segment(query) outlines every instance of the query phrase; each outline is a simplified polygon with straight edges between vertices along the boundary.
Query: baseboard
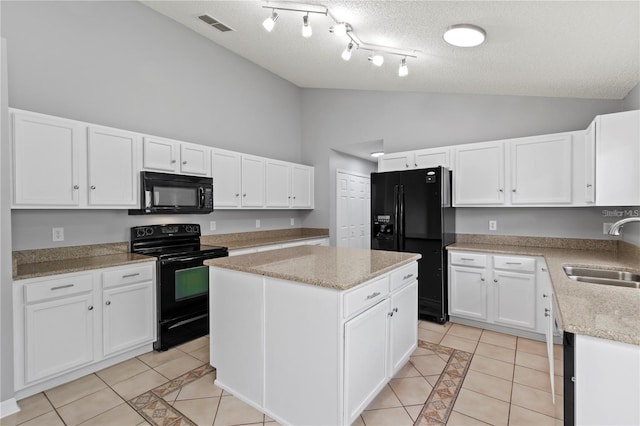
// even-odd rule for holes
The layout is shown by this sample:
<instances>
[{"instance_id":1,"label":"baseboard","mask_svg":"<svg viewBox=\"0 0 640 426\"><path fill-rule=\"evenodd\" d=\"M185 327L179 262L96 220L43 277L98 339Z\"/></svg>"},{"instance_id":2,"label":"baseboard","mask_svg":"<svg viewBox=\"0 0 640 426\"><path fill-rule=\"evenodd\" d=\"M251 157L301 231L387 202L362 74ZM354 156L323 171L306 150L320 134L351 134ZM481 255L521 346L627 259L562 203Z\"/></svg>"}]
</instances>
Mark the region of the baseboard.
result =
<instances>
[{"instance_id":1,"label":"baseboard","mask_svg":"<svg viewBox=\"0 0 640 426\"><path fill-rule=\"evenodd\" d=\"M3 418L12 414L14 414L20 411L20 409L15 398L10 398L10 399L3 401L0 402L0 418Z\"/></svg>"}]
</instances>

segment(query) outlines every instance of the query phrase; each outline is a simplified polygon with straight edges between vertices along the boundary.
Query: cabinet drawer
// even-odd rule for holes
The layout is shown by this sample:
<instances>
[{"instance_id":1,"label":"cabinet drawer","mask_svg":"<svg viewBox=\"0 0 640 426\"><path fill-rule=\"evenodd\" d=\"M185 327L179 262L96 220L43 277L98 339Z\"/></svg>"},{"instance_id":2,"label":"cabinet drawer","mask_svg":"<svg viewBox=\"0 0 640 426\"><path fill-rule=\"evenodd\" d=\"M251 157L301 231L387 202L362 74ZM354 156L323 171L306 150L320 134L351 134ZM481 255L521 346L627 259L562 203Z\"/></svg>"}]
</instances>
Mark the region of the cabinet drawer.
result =
<instances>
[{"instance_id":1,"label":"cabinet drawer","mask_svg":"<svg viewBox=\"0 0 640 426\"><path fill-rule=\"evenodd\" d=\"M417 262L413 262L401 268L396 271L391 272L390 277L390 291L392 292L417 279L418 277L418 267Z\"/></svg>"},{"instance_id":2,"label":"cabinet drawer","mask_svg":"<svg viewBox=\"0 0 640 426\"><path fill-rule=\"evenodd\" d=\"M386 297L389 291L389 274L370 282L359 286L354 290L344 295L344 314L345 318L361 310L378 302Z\"/></svg>"},{"instance_id":3,"label":"cabinet drawer","mask_svg":"<svg viewBox=\"0 0 640 426\"><path fill-rule=\"evenodd\" d=\"M39 302L64 296L68 296L93 291L92 275L79 275L81 276L71 277L53 280L48 280L43 282L27 284L24 285L24 291L25 303L30 303Z\"/></svg>"},{"instance_id":4,"label":"cabinet drawer","mask_svg":"<svg viewBox=\"0 0 640 426\"><path fill-rule=\"evenodd\" d=\"M153 276L153 265L146 265L144 266L139 266L114 270L102 273L103 288L106 288L152 280Z\"/></svg>"},{"instance_id":5,"label":"cabinet drawer","mask_svg":"<svg viewBox=\"0 0 640 426\"><path fill-rule=\"evenodd\" d=\"M462 252L450 252L450 260L452 265L456 265L478 267L486 267L486 260L487 256L483 254L477 254Z\"/></svg>"},{"instance_id":6,"label":"cabinet drawer","mask_svg":"<svg viewBox=\"0 0 640 426\"><path fill-rule=\"evenodd\" d=\"M531 258L520 257L504 256L494 256L494 268L498 269L507 270L530 272L535 272L535 259Z\"/></svg>"}]
</instances>

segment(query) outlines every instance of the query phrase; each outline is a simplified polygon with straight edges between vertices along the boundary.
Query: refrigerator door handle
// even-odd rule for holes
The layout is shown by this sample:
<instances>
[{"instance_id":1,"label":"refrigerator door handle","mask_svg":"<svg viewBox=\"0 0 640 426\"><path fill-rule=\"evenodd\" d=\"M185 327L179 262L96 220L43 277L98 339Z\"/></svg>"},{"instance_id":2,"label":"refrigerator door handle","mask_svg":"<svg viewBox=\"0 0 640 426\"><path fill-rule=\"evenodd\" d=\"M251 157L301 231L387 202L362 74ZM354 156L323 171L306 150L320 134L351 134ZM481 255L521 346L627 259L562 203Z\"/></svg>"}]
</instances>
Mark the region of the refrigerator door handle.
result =
<instances>
[{"instance_id":1,"label":"refrigerator door handle","mask_svg":"<svg viewBox=\"0 0 640 426\"><path fill-rule=\"evenodd\" d=\"M405 216L404 201L404 185L400 185L399 194L399 215L398 219L399 237L399 251L404 251L405 249L404 232L405 234L404 223Z\"/></svg>"},{"instance_id":2,"label":"refrigerator door handle","mask_svg":"<svg viewBox=\"0 0 640 426\"><path fill-rule=\"evenodd\" d=\"M393 249L399 252L400 248L399 243L400 242L399 235L399 230L400 230L398 221L399 217L399 186L395 184L394 189L394 224L395 228L394 233L394 245Z\"/></svg>"}]
</instances>

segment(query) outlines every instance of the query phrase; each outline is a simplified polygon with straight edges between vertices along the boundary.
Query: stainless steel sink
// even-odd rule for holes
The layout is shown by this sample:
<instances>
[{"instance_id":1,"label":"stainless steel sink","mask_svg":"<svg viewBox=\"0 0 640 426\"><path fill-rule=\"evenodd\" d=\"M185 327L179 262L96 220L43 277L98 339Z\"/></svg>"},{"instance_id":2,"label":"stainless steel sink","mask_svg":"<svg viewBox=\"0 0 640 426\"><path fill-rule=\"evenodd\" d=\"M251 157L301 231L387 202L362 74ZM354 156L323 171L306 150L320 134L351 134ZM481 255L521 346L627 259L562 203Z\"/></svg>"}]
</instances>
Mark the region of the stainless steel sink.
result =
<instances>
[{"instance_id":1,"label":"stainless steel sink","mask_svg":"<svg viewBox=\"0 0 640 426\"><path fill-rule=\"evenodd\" d=\"M563 268L568 278L577 281L616 286L620 286L640 289L640 274L636 274L629 272L595 268L591 268L568 266L564 266Z\"/></svg>"}]
</instances>

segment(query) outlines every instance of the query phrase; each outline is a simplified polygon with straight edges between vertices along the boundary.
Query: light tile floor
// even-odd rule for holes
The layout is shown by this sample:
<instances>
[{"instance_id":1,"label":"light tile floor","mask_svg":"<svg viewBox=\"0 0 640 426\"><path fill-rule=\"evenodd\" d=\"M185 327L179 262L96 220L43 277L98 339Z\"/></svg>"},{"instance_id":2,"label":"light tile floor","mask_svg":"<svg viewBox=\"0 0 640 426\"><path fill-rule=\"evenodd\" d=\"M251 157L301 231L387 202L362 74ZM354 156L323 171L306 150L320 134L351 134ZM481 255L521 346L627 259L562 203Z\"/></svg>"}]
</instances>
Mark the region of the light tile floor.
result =
<instances>
[{"instance_id":1,"label":"light tile floor","mask_svg":"<svg viewBox=\"0 0 640 426\"><path fill-rule=\"evenodd\" d=\"M561 425L563 417L562 398L562 347L555 346L555 381L556 403L552 403L545 343L452 323L441 325L419 321L419 339L426 343L416 350L407 364L364 411L355 424L369 426L376 425L393 426L414 425L449 359L450 348L473 354L471 361L448 419L447 425L489 424L498 425ZM47 425L94 425L135 426L150 423L138 412L151 413L178 413L174 425L277 425L272 420L214 385L215 373L207 369L209 338L204 337L165 352L151 352L61 386L19 401L22 412L0 420L1 425ZM447 347L440 352L435 345ZM144 409L139 403L149 404Z\"/></svg>"}]
</instances>

